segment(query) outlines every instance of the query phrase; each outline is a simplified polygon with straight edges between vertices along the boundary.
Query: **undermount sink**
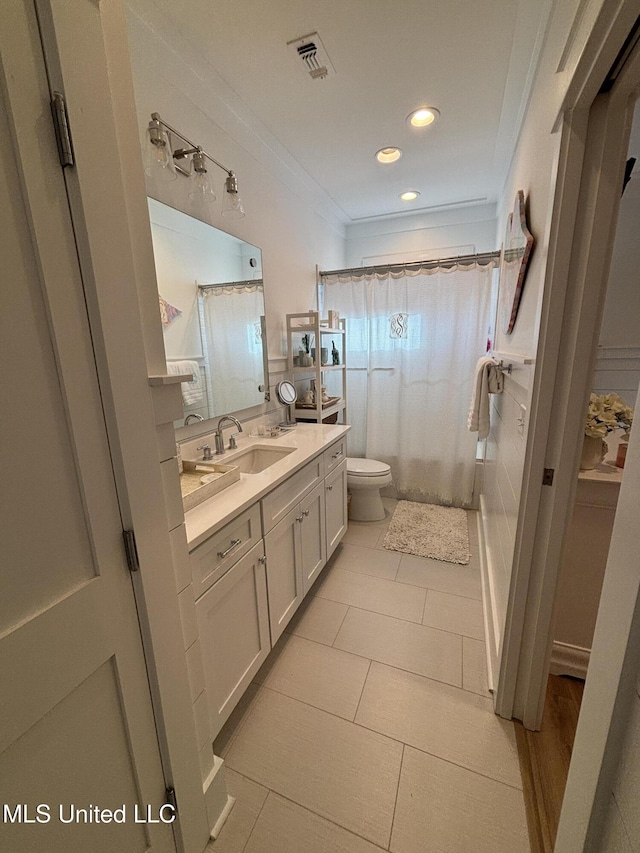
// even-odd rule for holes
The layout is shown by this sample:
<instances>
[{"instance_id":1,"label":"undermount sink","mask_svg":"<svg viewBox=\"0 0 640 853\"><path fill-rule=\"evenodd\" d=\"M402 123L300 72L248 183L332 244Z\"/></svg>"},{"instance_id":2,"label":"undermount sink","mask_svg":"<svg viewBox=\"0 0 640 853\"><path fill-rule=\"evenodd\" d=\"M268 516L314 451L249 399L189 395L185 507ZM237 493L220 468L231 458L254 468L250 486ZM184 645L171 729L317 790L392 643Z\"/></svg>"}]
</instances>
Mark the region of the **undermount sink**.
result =
<instances>
[{"instance_id":1,"label":"undermount sink","mask_svg":"<svg viewBox=\"0 0 640 853\"><path fill-rule=\"evenodd\" d=\"M241 473L250 474L256 474L263 471L290 454L297 448L289 447L276 447L265 445L254 445L245 450L236 454L224 457L225 463L237 466Z\"/></svg>"}]
</instances>

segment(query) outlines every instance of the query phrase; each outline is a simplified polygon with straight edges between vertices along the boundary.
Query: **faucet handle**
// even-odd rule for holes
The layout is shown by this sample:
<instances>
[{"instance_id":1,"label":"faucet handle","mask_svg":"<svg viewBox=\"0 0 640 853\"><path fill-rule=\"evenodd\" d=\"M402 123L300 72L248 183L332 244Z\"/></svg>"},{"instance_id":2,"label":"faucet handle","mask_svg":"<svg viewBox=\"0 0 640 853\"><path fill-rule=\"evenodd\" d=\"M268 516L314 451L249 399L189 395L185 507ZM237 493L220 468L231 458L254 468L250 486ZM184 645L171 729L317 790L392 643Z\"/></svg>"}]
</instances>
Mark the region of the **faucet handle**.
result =
<instances>
[{"instance_id":1,"label":"faucet handle","mask_svg":"<svg viewBox=\"0 0 640 853\"><path fill-rule=\"evenodd\" d=\"M236 449L237 449L237 445L236 438L240 433L238 433L240 432L232 434L229 438L229 443L228 448L229 450Z\"/></svg>"},{"instance_id":2,"label":"faucet handle","mask_svg":"<svg viewBox=\"0 0 640 853\"><path fill-rule=\"evenodd\" d=\"M211 448L209 444L205 444L196 448L198 450L203 450L203 461L208 461L212 460L212 453Z\"/></svg>"}]
</instances>

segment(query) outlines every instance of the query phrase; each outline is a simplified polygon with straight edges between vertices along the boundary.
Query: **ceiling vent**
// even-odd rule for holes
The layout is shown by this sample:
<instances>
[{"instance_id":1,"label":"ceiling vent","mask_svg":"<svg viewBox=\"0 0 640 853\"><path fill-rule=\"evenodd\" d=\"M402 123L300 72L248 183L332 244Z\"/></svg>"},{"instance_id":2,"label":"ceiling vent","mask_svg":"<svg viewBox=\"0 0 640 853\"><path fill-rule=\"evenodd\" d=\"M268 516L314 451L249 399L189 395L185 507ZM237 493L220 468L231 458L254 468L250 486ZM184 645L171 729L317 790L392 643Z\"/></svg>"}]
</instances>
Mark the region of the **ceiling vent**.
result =
<instances>
[{"instance_id":1,"label":"ceiling vent","mask_svg":"<svg viewBox=\"0 0 640 853\"><path fill-rule=\"evenodd\" d=\"M295 39L287 43L296 56L299 64L303 66L312 79L323 79L330 75L335 74L335 70L332 65L325 48L317 32Z\"/></svg>"}]
</instances>

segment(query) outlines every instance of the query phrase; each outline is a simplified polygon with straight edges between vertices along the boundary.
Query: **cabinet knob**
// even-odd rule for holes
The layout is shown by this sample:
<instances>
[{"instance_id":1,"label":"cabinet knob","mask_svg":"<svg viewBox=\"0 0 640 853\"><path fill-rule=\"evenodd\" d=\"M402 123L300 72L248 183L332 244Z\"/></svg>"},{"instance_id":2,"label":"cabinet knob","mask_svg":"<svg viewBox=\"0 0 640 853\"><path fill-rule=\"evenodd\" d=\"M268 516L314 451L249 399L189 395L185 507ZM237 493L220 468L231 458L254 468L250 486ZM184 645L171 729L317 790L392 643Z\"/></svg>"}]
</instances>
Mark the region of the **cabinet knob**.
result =
<instances>
[{"instance_id":1,"label":"cabinet knob","mask_svg":"<svg viewBox=\"0 0 640 853\"><path fill-rule=\"evenodd\" d=\"M333 490L333 485L328 485L326 489L330 491Z\"/></svg>"},{"instance_id":2,"label":"cabinet knob","mask_svg":"<svg viewBox=\"0 0 640 853\"><path fill-rule=\"evenodd\" d=\"M303 521L303 517L301 514L300 516L296 517L296 521L300 523Z\"/></svg>"},{"instance_id":3,"label":"cabinet knob","mask_svg":"<svg viewBox=\"0 0 640 853\"><path fill-rule=\"evenodd\" d=\"M263 564L264 564L267 562L267 558L264 554L263 556L259 557L259 562Z\"/></svg>"},{"instance_id":4,"label":"cabinet knob","mask_svg":"<svg viewBox=\"0 0 640 853\"><path fill-rule=\"evenodd\" d=\"M308 517L310 513L310 511L311 510L307 509L303 511L303 516Z\"/></svg>"}]
</instances>

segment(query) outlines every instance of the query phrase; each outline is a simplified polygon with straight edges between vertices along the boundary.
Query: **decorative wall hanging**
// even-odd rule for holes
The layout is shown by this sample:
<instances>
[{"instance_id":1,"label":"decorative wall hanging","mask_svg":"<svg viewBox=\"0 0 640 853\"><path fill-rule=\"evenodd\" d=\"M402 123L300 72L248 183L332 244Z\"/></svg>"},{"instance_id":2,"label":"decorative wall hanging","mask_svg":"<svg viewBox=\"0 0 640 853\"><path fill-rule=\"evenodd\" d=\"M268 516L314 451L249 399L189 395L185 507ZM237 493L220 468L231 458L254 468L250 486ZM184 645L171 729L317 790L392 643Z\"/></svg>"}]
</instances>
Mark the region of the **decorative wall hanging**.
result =
<instances>
[{"instance_id":1,"label":"decorative wall hanging","mask_svg":"<svg viewBox=\"0 0 640 853\"><path fill-rule=\"evenodd\" d=\"M501 253L499 283L499 302L500 322L504 333L511 334L516 321L530 255L535 240L527 227L524 192L520 189L516 195L513 211L509 215L503 248Z\"/></svg>"},{"instance_id":2,"label":"decorative wall hanging","mask_svg":"<svg viewBox=\"0 0 640 853\"><path fill-rule=\"evenodd\" d=\"M183 312L166 301L163 297L159 295L159 303L161 319L161 323L165 329L176 319L181 316Z\"/></svg>"}]
</instances>

